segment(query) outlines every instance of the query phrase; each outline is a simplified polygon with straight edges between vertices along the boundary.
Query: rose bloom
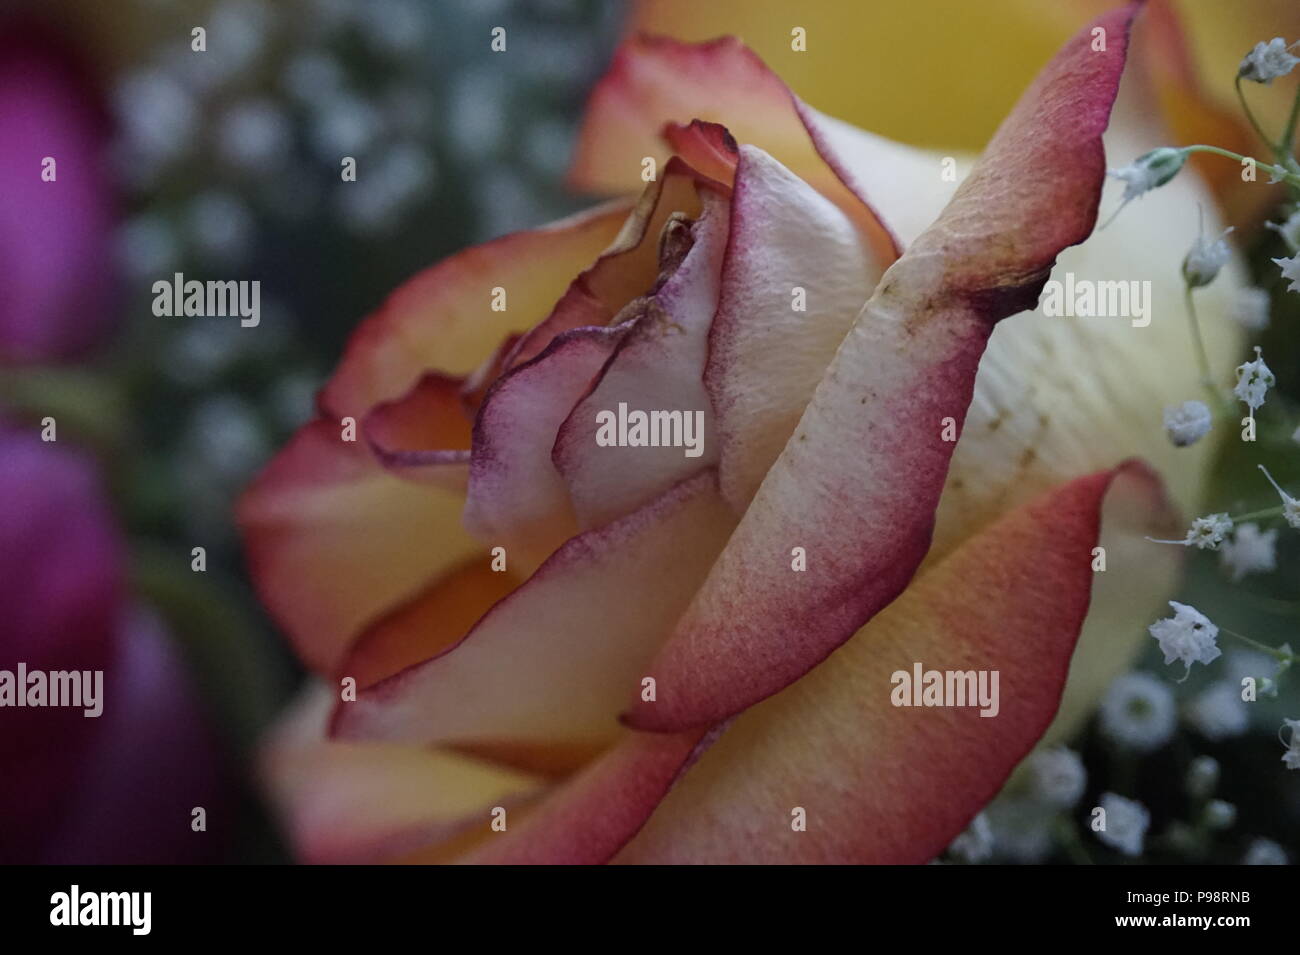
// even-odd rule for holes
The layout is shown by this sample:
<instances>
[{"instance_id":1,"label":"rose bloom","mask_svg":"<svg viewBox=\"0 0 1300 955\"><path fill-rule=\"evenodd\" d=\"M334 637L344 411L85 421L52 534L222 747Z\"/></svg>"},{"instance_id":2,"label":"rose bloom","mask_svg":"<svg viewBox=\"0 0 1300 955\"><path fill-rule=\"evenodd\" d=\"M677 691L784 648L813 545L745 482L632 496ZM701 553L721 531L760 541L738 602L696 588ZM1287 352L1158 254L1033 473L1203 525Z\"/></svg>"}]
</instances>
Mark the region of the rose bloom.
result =
<instances>
[{"instance_id":1,"label":"rose bloom","mask_svg":"<svg viewBox=\"0 0 1300 955\"><path fill-rule=\"evenodd\" d=\"M1179 301L1179 266L1205 187L1190 169L1093 237L1108 151L1120 166L1167 137L1140 61L1112 117L1135 7L1110 12L1072 37L1031 83L979 159L915 149L853 128L807 106L738 41L629 40L592 94L571 176L578 187L620 194L655 173L640 196L466 251L416 276L360 327L319 400L319 412L244 495L238 512L257 588L318 680L267 743L263 769L304 861L641 862L926 862L963 829L1064 709L1053 736L1069 726L1130 657L1147 617L1174 585L1180 551L1141 541L1177 530L1158 473L1177 500L1196 500L1210 441L1177 450L1162 439L1161 407L1199 388ZM1094 281L1151 281L1156 316L1138 329L1126 317L1048 318L1032 311L1052 269ZM704 452L597 444L598 413L627 409L704 412ZM893 674L922 669L999 671L1000 708L895 706ZM1225 375L1239 344L1227 322L1212 325L1207 344ZM1241 277L1235 261L1203 296L1211 315Z\"/></svg>"}]
</instances>

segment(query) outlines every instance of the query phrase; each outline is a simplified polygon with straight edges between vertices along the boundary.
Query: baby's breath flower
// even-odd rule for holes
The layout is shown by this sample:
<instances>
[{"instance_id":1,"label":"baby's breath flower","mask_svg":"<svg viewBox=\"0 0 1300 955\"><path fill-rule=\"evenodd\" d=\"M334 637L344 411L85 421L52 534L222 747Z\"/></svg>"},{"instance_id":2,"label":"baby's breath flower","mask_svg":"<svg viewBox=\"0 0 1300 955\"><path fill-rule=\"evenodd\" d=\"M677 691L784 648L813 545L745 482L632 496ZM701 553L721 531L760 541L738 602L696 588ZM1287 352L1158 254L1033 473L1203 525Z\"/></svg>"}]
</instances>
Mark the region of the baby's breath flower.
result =
<instances>
[{"instance_id":1,"label":"baby's breath flower","mask_svg":"<svg viewBox=\"0 0 1300 955\"><path fill-rule=\"evenodd\" d=\"M1195 518L1184 539L1180 540L1166 540L1150 538L1145 538L1151 542L1194 546L1200 549L1217 550L1227 534L1233 530L1233 522L1226 513L1217 513L1201 517Z\"/></svg>"},{"instance_id":2,"label":"baby's breath flower","mask_svg":"<svg viewBox=\"0 0 1300 955\"><path fill-rule=\"evenodd\" d=\"M1275 377L1263 360L1261 347L1255 346L1256 358L1241 365L1236 369L1237 383L1233 390L1235 396L1248 406L1252 415L1264 403L1267 391L1275 382Z\"/></svg>"},{"instance_id":3,"label":"baby's breath flower","mask_svg":"<svg viewBox=\"0 0 1300 955\"><path fill-rule=\"evenodd\" d=\"M1101 795L1100 806L1105 812L1105 828L1096 833L1100 841L1126 855L1136 857L1142 853L1145 835L1150 823L1150 814L1140 802L1108 792Z\"/></svg>"},{"instance_id":4,"label":"baby's breath flower","mask_svg":"<svg viewBox=\"0 0 1300 955\"><path fill-rule=\"evenodd\" d=\"M1082 795L1086 784L1086 771L1078 754L1062 745L1048 750L1039 750L1031 756L1028 764L1034 794L1046 803L1063 808L1073 807Z\"/></svg>"},{"instance_id":5,"label":"baby's breath flower","mask_svg":"<svg viewBox=\"0 0 1300 955\"><path fill-rule=\"evenodd\" d=\"M1231 255L1231 251L1226 241L1226 236L1234 230L1230 226L1215 240L1208 240L1201 230L1184 260L1182 266L1182 274L1188 286L1192 288L1202 287L1211 284Z\"/></svg>"},{"instance_id":6,"label":"baby's breath flower","mask_svg":"<svg viewBox=\"0 0 1300 955\"><path fill-rule=\"evenodd\" d=\"M1231 318L1243 327L1252 331L1259 331L1269 327L1270 297L1264 289L1252 285L1238 290L1234 297L1230 312Z\"/></svg>"},{"instance_id":7,"label":"baby's breath flower","mask_svg":"<svg viewBox=\"0 0 1300 955\"><path fill-rule=\"evenodd\" d=\"M967 829L957 836L949 847L949 853L969 863L985 862L993 853L993 834L987 818L982 811L974 817Z\"/></svg>"},{"instance_id":8,"label":"baby's breath flower","mask_svg":"<svg viewBox=\"0 0 1300 955\"><path fill-rule=\"evenodd\" d=\"M1291 733L1287 746L1287 750L1281 758L1287 769L1300 769L1300 719L1284 719L1284 729L1290 729Z\"/></svg>"},{"instance_id":9,"label":"baby's breath flower","mask_svg":"<svg viewBox=\"0 0 1300 955\"><path fill-rule=\"evenodd\" d=\"M1300 530L1300 501L1283 491L1268 471L1262 464L1258 466L1278 493L1282 499L1283 515L1289 526Z\"/></svg>"},{"instance_id":10,"label":"baby's breath flower","mask_svg":"<svg viewBox=\"0 0 1300 955\"><path fill-rule=\"evenodd\" d=\"M1272 80L1287 75L1300 60L1288 52L1289 48L1284 39L1280 37L1276 37L1266 42L1259 42L1243 59L1239 67L1239 76L1257 83L1271 84Z\"/></svg>"},{"instance_id":11,"label":"baby's breath flower","mask_svg":"<svg viewBox=\"0 0 1300 955\"><path fill-rule=\"evenodd\" d=\"M1172 691L1165 683L1146 673L1134 672L1117 677L1111 684L1101 702L1099 710L1100 729L1108 738L1126 747L1144 752L1156 749L1169 739L1176 725L1176 709Z\"/></svg>"},{"instance_id":12,"label":"baby's breath flower","mask_svg":"<svg viewBox=\"0 0 1300 955\"><path fill-rule=\"evenodd\" d=\"M1163 425L1169 440L1177 447L1184 447L1192 445L1211 430L1212 418L1210 410L1204 402L1197 400L1189 400L1180 404L1165 407L1163 414Z\"/></svg>"},{"instance_id":13,"label":"baby's breath flower","mask_svg":"<svg viewBox=\"0 0 1300 955\"><path fill-rule=\"evenodd\" d=\"M1288 258L1277 258L1272 260L1281 270L1282 276L1289 281L1287 291L1300 291L1300 252Z\"/></svg>"},{"instance_id":14,"label":"baby's breath flower","mask_svg":"<svg viewBox=\"0 0 1300 955\"><path fill-rule=\"evenodd\" d=\"M1186 713L1188 721L1206 738L1213 741L1239 736L1246 731L1249 725L1249 718L1245 703L1241 699L1237 687L1227 682L1216 682L1196 697L1187 707Z\"/></svg>"},{"instance_id":15,"label":"baby's breath flower","mask_svg":"<svg viewBox=\"0 0 1300 955\"><path fill-rule=\"evenodd\" d=\"M1111 221L1131 201L1151 190L1167 183L1181 170L1188 156L1188 150L1170 147L1160 147L1141 156L1126 166L1107 170L1107 175L1125 181L1125 188L1120 207L1111 217Z\"/></svg>"},{"instance_id":16,"label":"baby's breath flower","mask_svg":"<svg viewBox=\"0 0 1300 955\"><path fill-rule=\"evenodd\" d=\"M1280 234L1290 249L1294 251L1300 248L1300 209L1296 209L1283 223L1266 222L1265 226Z\"/></svg>"},{"instance_id":17,"label":"baby's breath flower","mask_svg":"<svg viewBox=\"0 0 1300 955\"><path fill-rule=\"evenodd\" d=\"M1230 571L1232 582L1238 582L1247 574L1273 571L1276 566L1276 540L1278 532L1275 528L1262 532L1257 524L1247 523L1236 527L1233 539L1224 542L1220 551L1222 567Z\"/></svg>"},{"instance_id":18,"label":"baby's breath flower","mask_svg":"<svg viewBox=\"0 0 1300 955\"><path fill-rule=\"evenodd\" d=\"M1198 799L1205 798L1212 794L1218 784L1220 773L1219 762L1212 757L1203 755L1195 758L1189 765L1186 778L1186 786L1189 794Z\"/></svg>"},{"instance_id":19,"label":"baby's breath flower","mask_svg":"<svg viewBox=\"0 0 1300 955\"><path fill-rule=\"evenodd\" d=\"M1160 620L1148 627L1151 636L1157 640L1166 664L1172 663L1176 660L1183 662L1188 668L1196 661L1207 665L1222 654L1216 643L1218 627L1193 607L1170 600L1169 605L1176 611L1173 617Z\"/></svg>"},{"instance_id":20,"label":"baby's breath flower","mask_svg":"<svg viewBox=\"0 0 1300 955\"><path fill-rule=\"evenodd\" d=\"M1288 858L1286 852L1277 842L1264 838L1256 838L1250 845L1242 860L1243 865L1288 865Z\"/></svg>"},{"instance_id":21,"label":"baby's breath flower","mask_svg":"<svg viewBox=\"0 0 1300 955\"><path fill-rule=\"evenodd\" d=\"M1222 830L1230 828L1236 821L1237 811L1235 805L1224 800L1214 799L1208 802L1203 813L1206 826L1213 830Z\"/></svg>"}]
</instances>

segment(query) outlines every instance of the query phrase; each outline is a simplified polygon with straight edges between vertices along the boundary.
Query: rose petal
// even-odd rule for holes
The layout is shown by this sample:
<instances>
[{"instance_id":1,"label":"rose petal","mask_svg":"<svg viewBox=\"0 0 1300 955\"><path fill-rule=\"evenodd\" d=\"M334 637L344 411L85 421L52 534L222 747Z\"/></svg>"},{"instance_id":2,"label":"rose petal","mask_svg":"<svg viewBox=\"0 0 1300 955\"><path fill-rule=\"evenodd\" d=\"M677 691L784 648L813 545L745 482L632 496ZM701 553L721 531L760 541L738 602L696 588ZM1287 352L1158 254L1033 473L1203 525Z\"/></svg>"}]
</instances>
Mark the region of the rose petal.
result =
<instances>
[{"instance_id":1,"label":"rose petal","mask_svg":"<svg viewBox=\"0 0 1300 955\"><path fill-rule=\"evenodd\" d=\"M534 797L544 785L542 779L459 754L391 743L342 743L325 740L323 732L332 694L319 686L301 700L271 738L261 758L262 775L289 827L289 836L297 857L306 863L345 863L382 861L474 835L487 836L491 808L501 804L508 809Z\"/></svg>"},{"instance_id":2,"label":"rose petal","mask_svg":"<svg viewBox=\"0 0 1300 955\"><path fill-rule=\"evenodd\" d=\"M426 374L401 398L379 404L368 413L361 423L361 431L374 454L388 469L409 478L439 483L451 490L465 491L472 421L466 416L462 398L463 381L433 372Z\"/></svg>"},{"instance_id":3,"label":"rose petal","mask_svg":"<svg viewBox=\"0 0 1300 955\"><path fill-rule=\"evenodd\" d=\"M717 494L715 476L708 471L676 487L625 518L572 539L556 552L526 583L492 609L461 642L449 650L360 694L356 702L340 704L335 726L338 737L434 742L516 741L609 743L618 731L617 716L628 686L639 685L648 658L690 599L703 574L725 542L735 521Z\"/></svg>"},{"instance_id":4,"label":"rose petal","mask_svg":"<svg viewBox=\"0 0 1300 955\"><path fill-rule=\"evenodd\" d=\"M873 210L874 195L868 197L858 179L859 170L846 168L822 136L817 114L807 109L763 62L734 38L728 37L697 45L682 44L665 38L641 36L627 40L618 50L607 74L598 82L589 102L569 178L577 188L612 193L629 191L645 157L663 157L666 149L660 139L667 126L668 139L681 142L680 125L697 119L725 125L737 142L757 144L840 207L862 231L882 266L897 258L898 244Z\"/></svg>"},{"instance_id":5,"label":"rose petal","mask_svg":"<svg viewBox=\"0 0 1300 955\"><path fill-rule=\"evenodd\" d=\"M427 371L434 369L452 376L467 375L510 333L523 331L545 317L572 277L586 267L617 235L629 212L629 204L621 201L599 207L539 229L515 233L457 253L413 277L390 296L381 308L357 328L335 373L320 395L319 404L327 416L361 416L375 404L401 396ZM493 289L506 289L506 309L493 311Z\"/></svg>"},{"instance_id":6,"label":"rose petal","mask_svg":"<svg viewBox=\"0 0 1300 955\"><path fill-rule=\"evenodd\" d=\"M710 741L698 730L680 734L625 733L621 740L574 778L547 796L519 823L483 842L459 861L475 864L587 865L605 863L626 844L649 817L686 766Z\"/></svg>"},{"instance_id":7,"label":"rose petal","mask_svg":"<svg viewBox=\"0 0 1300 955\"><path fill-rule=\"evenodd\" d=\"M561 426L552 451L552 460L566 483L581 528L596 527L625 514L717 460L711 408L703 379L710 329L718 301L723 255L728 243L729 197L706 191L703 210L691 228L692 243L681 262L653 294L645 298L635 325L623 338L588 395L577 403ZM679 413L683 425L675 435L685 441L687 422L696 422L694 456L683 446L598 446L598 416L606 412L618 415L621 405L631 411Z\"/></svg>"},{"instance_id":8,"label":"rose petal","mask_svg":"<svg viewBox=\"0 0 1300 955\"><path fill-rule=\"evenodd\" d=\"M995 136L988 150L940 218L889 271L838 351L792 437L680 625L648 672L660 682L658 702L634 702L628 721L639 729L676 730L718 722L792 682L813 667L903 590L929 547L935 512L954 444L942 438L945 417L959 427L969 404L979 360L996 321L1035 303L1057 253L1092 232L1105 165L1101 141L1124 62L1127 30L1136 8L1130 6L1098 20L1110 37L1107 52L1092 52L1086 27L1048 64ZM791 550L806 546L810 572L791 572Z\"/></svg>"},{"instance_id":9,"label":"rose petal","mask_svg":"<svg viewBox=\"0 0 1300 955\"><path fill-rule=\"evenodd\" d=\"M617 861L644 863L923 863L936 856L1000 788L1014 766L1042 734L1056 710L1074 645L1088 608L1103 497L1118 475L1111 497L1131 496L1151 515L1160 515L1165 505L1159 482L1146 466L1132 464L1075 480L1008 514L916 578L905 594L810 675L740 717L669 795ZM979 707L907 707L895 705L896 671L911 676L917 663L926 671L998 671L998 714L982 717ZM806 811L807 831L795 831L790 823L796 806ZM1112 564L1107 572L1125 574L1128 569Z\"/></svg>"},{"instance_id":10,"label":"rose petal","mask_svg":"<svg viewBox=\"0 0 1300 955\"><path fill-rule=\"evenodd\" d=\"M759 148L743 146L735 178L730 238L718 310L711 329L706 383L716 418L721 457L719 476L724 495L733 507L742 512L795 428L835 352L881 275L854 225L833 205ZM794 310L794 290L803 289L805 311Z\"/></svg>"},{"instance_id":11,"label":"rose petal","mask_svg":"<svg viewBox=\"0 0 1300 955\"><path fill-rule=\"evenodd\" d=\"M489 559L483 548L461 525L462 494L437 485L409 481L388 472L362 441L343 442L339 423L321 418L302 428L241 497L236 516L243 533L249 570L263 602L284 628L305 664L329 673L363 624L415 593L431 579L475 556Z\"/></svg>"}]
</instances>

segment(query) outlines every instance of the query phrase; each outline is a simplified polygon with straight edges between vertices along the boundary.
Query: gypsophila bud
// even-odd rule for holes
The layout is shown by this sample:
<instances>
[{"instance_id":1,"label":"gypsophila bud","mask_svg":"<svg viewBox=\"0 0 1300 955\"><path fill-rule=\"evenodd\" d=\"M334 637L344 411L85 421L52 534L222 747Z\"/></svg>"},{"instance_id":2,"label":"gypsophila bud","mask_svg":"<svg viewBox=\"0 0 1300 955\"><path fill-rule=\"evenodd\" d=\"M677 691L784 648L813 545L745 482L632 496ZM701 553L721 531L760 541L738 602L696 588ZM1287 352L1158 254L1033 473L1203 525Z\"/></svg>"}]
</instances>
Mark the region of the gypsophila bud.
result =
<instances>
[{"instance_id":1,"label":"gypsophila bud","mask_svg":"<svg viewBox=\"0 0 1300 955\"><path fill-rule=\"evenodd\" d=\"M1099 726L1104 736L1125 747L1144 752L1152 751L1167 742L1174 731L1177 721L1176 707L1172 691L1164 682L1144 672L1134 672L1121 675L1110 684L1099 706Z\"/></svg>"},{"instance_id":2,"label":"gypsophila bud","mask_svg":"<svg viewBox=\"0 0 1300 955\"><path fill-rule=\"evenodd\" d=\"M1075 805L1083 794L1086 784L1086 770L1078 754L1062 745L1051 749L1035 751L1027 762L1034 794L1047 804L1061 808L1069 808Z\"/></svg>"},{"instance_id":3,"label":"gypsophila bud","mask_svg":"<svg viewBox=\"0 0 1300 955\"><path fill-rule=\"evenodd\" d=\"M1271 84L1272 80L1287 75L1300 60L1289 53L1290 49L1283 38L1276 37L1266 42L1259 42L1243 59L1239 67L1238 76L1258 83Z\"/></svg>"},{"instance_id":4,"label":"gypsophila bud","mask_svg":"<svg viewBox=\"0 0 1300 955\"><path fill-rule=\"evenodd\" d=\"M1237 383L1232 391L1235 397L1247 405L1252 415L1264 402L1268 389L1274 385L1275 377L1262 358L1261 347L1255 346L1256 358L1236 367Z\"/></svg>"},{"instance_id":5,"label":"gypsophila bud","mask_svg":"<svg viewBox=\"0 0 1300 955\"><path fill-rule=\"evenodd\" d=\"M1107 174L1126 183L1123 199L1125 203L1169 182L1182 168L1188 156L1187 150L1170 147L1160 147L1139 157L1127 166L1107 170Z\"/></svg>"},{"instance_id":6,"label":"gypsophila bud","mask_svg":"<svg viewBox=\"0 0 1300 955\"><path fill-rule=\"evenodd\" d=\"M1280 269L1283 277L1289 281L1287 291L1300 291L1300 252L1288 258L1276 258L1272 260Z\"/></svg>"},{"instance_id":7,"label":"gypsophila bud","mask_svg":"<svg viewBox=\"0 0 1300 955\"><path fill-rule=\"evenodd\" d=\"M1203 232L1199 233L1191 249L1183 261L1182 272L1185 281L1190 288L1198 288L1211 284L1231 255L1231 251L1226 241L1226 236L1234 230L1230 227L1223 232L1220 237L1212 241L1206 239Z\"/></svg>"},{"instance_id":8,"label":"gypsophila bud","mask_svg":"<svg viewBox=\"0 0 1300 955\"><path fill-rule=\"evenodd\" d=\"M1189 765L1186 778L1187 792L1195 798L1202 799L1212 794L1217 787L1220 774L1220 767L1218 761L1209 756L1197 756Z\"/></svg>"},{"instance_id":9,"label":"gypsophila bud","mask_svg":"<svg viewBox=\"0 0 1300 955\"><path fill-rule=\"evenodd\" d=\"M1270 473L1263 465L1259 465L1260 469L1282 499L1283 515L1289 526L1296 529L1300 529L1300 501L1286 493L1273 478Z\"/></svg>"},{"instance_id":10,"label":"gypsophila bud","mask_svg":"<svg viewBox=\"0 0 1300 955\"><path fill-rule=\"evenodd\" d=\"M1216 643L1218 627L1192 606L1173 601L1168 602L1175 612L1173 617L1161 619L1148 627L1148 631L1157 642L1167 665L1177 661L1183 662L1189 671L1192 664L1198 662L1207 665L1222 654Z\"/></svg>"},{"instance_id":11,"label":"gypsophila bud","mask_svg":"<svg viewBox=\"0 0 1300 955\"><path fill-rule=\"evenodd\" d=\"M1257 838L1251 842L1242 860L1242 865L1287 865L1289 861L1285 850L1274 841L1263 838Z\"/></svg>"},{"instance_id":12,"label":"gypsophila bud","mask_svg":"<svg viewBox=\"0 0 1300 955\"><path fill-rule=\"evenodd\" d=\"M969 863L975 863L984 861L991 857L994 846L993 834L987 816L982 812L974 817L967 829L957 836L949 847L949 853Z\"/></svg>"},{"instance_id":13,"label":"gypsophila bud","mask_svg":"<svg viewBox=\"0 0 1300 955\"><path fill-rule=\"evenodd\" d=\"M1224 542L1220 550L1222 567L1229 571L1232 580L1235 584L1248 574L1273 571L1276 567L1276 541L1278 532L1275 528L1262 532L1257 524L1247 523L1236 527L1232 540Z\"/></svg>"},{"instance_id":14,"label":"gypsophila bud","mask_svg":"<svg viewBox=\"0 0 1300 955\"><path fill-rule=\"evenodd\" d=\"M1235 294L1229 313L1232 319L1244 328L1253 331L1259 331L1268 327L1270 311L1270 297L1264 289L1253 286L1240 288Z\"/></svg>"},{"instance_id":15,"label":"gypsophila bud","mask_svg":"<svg viewBox=\"0 0 1300 955\"><path fill-rule=\"evenodd\" d=\"M1200 693L1186 706L1185 711L1188 722L1209 740L1216 741L1241 735L1249 728L1249 717L1246 703L1241 700L1239 689L1235 684L1219 681Z\"/></svg>"},{"instance_id":16,"label":"gypsophila bud","mask_svg":"<svg viewBox=\"0 0 1300 955\"><path fill-rule=\"evenodd\" d=\"M1175 447L1184 447L1192 445L1208 433L1212 425L1212 416L1209 408L1204 402L1197 400L1188 400L1179 405L1167 406L1163 413L1163 425L1168 438Z\"/></svg>"}]
</instances>

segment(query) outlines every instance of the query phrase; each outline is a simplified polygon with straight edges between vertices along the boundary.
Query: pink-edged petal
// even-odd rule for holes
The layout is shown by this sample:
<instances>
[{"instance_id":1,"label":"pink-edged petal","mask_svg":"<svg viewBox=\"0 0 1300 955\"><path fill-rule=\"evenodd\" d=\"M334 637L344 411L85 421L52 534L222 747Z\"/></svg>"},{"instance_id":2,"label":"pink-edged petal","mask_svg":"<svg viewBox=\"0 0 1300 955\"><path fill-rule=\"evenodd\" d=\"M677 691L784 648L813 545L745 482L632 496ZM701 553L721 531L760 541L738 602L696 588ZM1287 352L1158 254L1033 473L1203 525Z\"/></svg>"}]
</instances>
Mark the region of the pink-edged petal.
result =
<instances>
[{"instance_id":1,"label":"pink-edged petal","mask_svg":"<svg viewBox=\"0 0 1300 955\"><path fill-rule=\"evenodd\" d=\"M475 425L464 521L478 538L495 546L504 546L515 561L535 566L579 529L565 485L550 458L558 428L596 379L630 326L623 324L613 327L578 328L562 333L536 358L505 375L487 395Z\"/></svg>"},{"instance_id":2,"label":"pink-edged petal","mask_svg":"<svg viewBox=\"0 0 1300 955\"><path fill-rule=\"evenodd\" d=\"M703 212L690 228L692 245L663 285L643 300L639 317L608 362L594 388L572 410L559 431L551 457L567 485L580 527L596 527L625 514L717 460L717 451L710 404L703 380L710 331L718 301L723 256L728 241L729 197L706 190ZM683 442L655 447L599 445L596 439L608 415L618 418L623 407L630 413L678 415L663 436L655 425L656 443L660 437Z\"/></svg>"},{"instance_id":3,"label":"pink-edged petal","mask_svg":"<svg viewBox=\"0 0 1300 955\"><path fill-rule=\"evenodd\" d=\"M340 703L335 724L337 737L448 743L510 741L606 743L618 733L617 716L629 687L640 685L647 661L692 596L702 576L727 539L735 520L717 495L715 476L707 471L674 488L627 517L569 540L521 587L495 606L458 645L367 690L354 702Z\"/></svg>"},{"instance_id":4,"label":"pink-edged petal","mask_svg":"<svg viewBox=\"0 0 1300 955\"><path fill-rule=\"evenodd\" d=\"M1097 20L1110 38L1106 52L1092 51L1090 27L1079 32L1049 63L999 130L981 160L937 222L889 269L836 354L794 432L697 597L649 671L660 683L658 702L633 702L630 725L667 731L715 723L781 689L816 665L903 590L927 551L954 443L944 439L945 419L959 428L967 410L980 357L997 320L1034 305L1058 252L1087 238L1094 224L1105 164L1101 140L1124 65L1128 29L1136 8L1131 6ZM791 551L806 548L808 573L790 573Z\"/></svg>"},{"instance_id":5,"label":"pink-edged petal","mask_svg":"<svg viewBox=\"0 0 1300 955\"><path fill-rule=\"evenodd\" d=\"M321 418L302 428L242 496L236 509L251 575L263 602L285 630L305 664L329 672L364 624L417 592L427 581L477 555L488 560L485 549L464 530L461 520L463 494L438 485L411 481L388 471L362 440L344 441L340 423Z\"/></svg>"},{"instance_id":6,"label":"pink-edged petal","mask_svg":"<svg viewBox=\"0 0 1300 955\"><path fill-rule=\"evenodd\" d=\"M460 754L393 743L341 743L327 740L323 733L332 695L327 687L317 686L303 697L269 738L260 760L261 775L286 826L295 855L306 863L365 863L383 861L490 831L491 809L497 805L510 809L535 797L547 785L543 779Z\"/></svg>"},{"instance_id":7,"label":"pink-edged petal","mask_svg":"<svg viewBox=\"0 0 1300 955\"><path fill-rule=\"evenodd\" d=\"M376 405L363 420L360 427L370 448L381 463L391 471L409 478L440 484L452 490L464 491L467 484L467 466L470 456L471 420L464 411L462 380L432 372L426 374L402 397Z\"/></svg>"},{"instance_id":8,"label":"pink-edged petal","mask_svg":"<svg viewBox=\"0 0 1300 955\"><path fill-rule=\"evenodd\" d=\"M594 762L532 807L522 822L484 840L458 861L471 864L511 864L570 865L599 864L609 861L644 824L685 768L712 741L699 730L678 734L627 733Z\"/></svg>"},{"instance_id":9,"label":"pink-edged petal","mask_svg":"<svg viewBox=\"0 0 1300 955\"><path fill-rule=\"evenodd\" d=\"M382 307L363 322L352 337L338 369L320 394L319 405L330 417L361 416L375 404L401 396L429 369L455 376L470 374L505 336L525 330L545 317L573 278L599 255L619 233L631 206L623 200L598 207L543 228L511 234L458 253L414 276L389 297ZM495 288L506 290L505 310L493 310Z\"/></svg>"},{"instance_id":10,"label":"pink-edged petal","mask_svg":"<svg viewBox=\"0 0 1300 955\"><path fill-rule=\"evenodd\" d=\"M633 187L644 157L665 155L664 137L677 145L684 137L681 127L696 119L725 126L736 141L760 146L838 205L862 231L881 265L888 265L900 250L886 223L881 222L857 177L835 153L815 122L817 118L755 54L731 36L695 46L660 37L639 36L626 41L591 96L569 178L579 188L610 193L625 192ZM708 150L724 162L710 167L716 172L725 165L726 147L714 131L713 142L721 147Z\"/></svg>"},{"instance_id":11,"label":"pink-edged petal","mask_svg":"<svg viewBox=\"0 0 1300 955\"><path fill-rule=\"evenodd\" d=\"M720 182L729 184L733 182L739 156L738 145L728 129L722 124L693 120L685 125L672 122L666 124L663 130L663 136L675 155L679 156L692 167Z\"/></svg>"},{"instance_id":12,"label":"pink-edged petal","mask_svg":"<svg viewBox=\"0 0 1300 955\"><path fill-rule=\"evenodd\" d=\"M881 275L857 229L838 208L757 147L742 146L735 178L730 237L717 315L712 325L706 382L716 418L720 455L720 485L729 503L742 512L797 425L831 359ZM804 310L796 310L795 294L802 294Z\"/></svg>"},{"instance_id":13,"label":"pink-edged petal","mask_svg":"<svg viewBox=\"0 0 1300 955\"><path fill-rule=\"evenodd\" d=\"M617 861L643 863L924 863L938 854L1000 788L1014 767L1041 736L1057 709L1073 649L1089 607L1103 497L1127 496L1158 519L1167 507L1159 480L1142 464L1129 464L1073 481L1008 514L919 575L904 595L809 676L739 717L679 783ZM908 707L900 672L911 678L918 663L923 671L997 671L997 713L982 717L981 706ZM806 812L806 831L795 831L792 813L798 807ZM1126 573L1112 564L1106 573Z\"/></svg>"},{"instance_id":14,"label":"pink-edged petal","mask_svg":"<svg viewBox=\"0 0 1300 955\"><path fill-rule=\"evenodd\" d=\"M616 239L594 264L576 278L547 318L523 335L507 357L506 368L518 366L539 355L559 334L575 328L610 324L619 311L635 298L647 292L658 274L660 237L666 224L677 213L694 219L700 212L700 188L726 192L727 187L710 179L674 156L645 189Z\"/></svg>"}]
</instances>

